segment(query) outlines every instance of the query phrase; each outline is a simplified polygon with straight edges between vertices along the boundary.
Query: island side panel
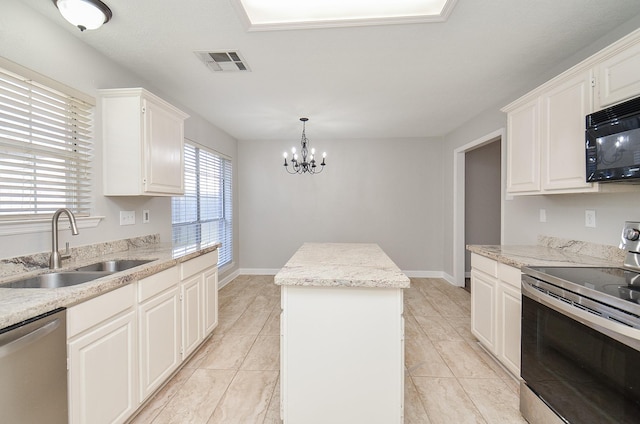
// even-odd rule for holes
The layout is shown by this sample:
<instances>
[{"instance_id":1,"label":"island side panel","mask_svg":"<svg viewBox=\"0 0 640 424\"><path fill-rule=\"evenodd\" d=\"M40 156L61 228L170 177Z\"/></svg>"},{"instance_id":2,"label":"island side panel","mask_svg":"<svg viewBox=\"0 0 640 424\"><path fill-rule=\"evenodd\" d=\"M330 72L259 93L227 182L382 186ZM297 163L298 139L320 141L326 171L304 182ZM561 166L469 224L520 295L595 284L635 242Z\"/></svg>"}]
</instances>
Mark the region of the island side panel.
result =
<instances>
[{"instance_id":1,"label":"island side panel","mask_svg":"<svg viewBox=\"0 0 640 424\"><path fill-rule=\"evenodd\" d=\"M403 423L404 384L404 339L403 294L400 288L328 287L282 286L281 344L281 374L282 418L285 424L340 424L345 423L392 424Z\"/></svg>"}]
</instances>

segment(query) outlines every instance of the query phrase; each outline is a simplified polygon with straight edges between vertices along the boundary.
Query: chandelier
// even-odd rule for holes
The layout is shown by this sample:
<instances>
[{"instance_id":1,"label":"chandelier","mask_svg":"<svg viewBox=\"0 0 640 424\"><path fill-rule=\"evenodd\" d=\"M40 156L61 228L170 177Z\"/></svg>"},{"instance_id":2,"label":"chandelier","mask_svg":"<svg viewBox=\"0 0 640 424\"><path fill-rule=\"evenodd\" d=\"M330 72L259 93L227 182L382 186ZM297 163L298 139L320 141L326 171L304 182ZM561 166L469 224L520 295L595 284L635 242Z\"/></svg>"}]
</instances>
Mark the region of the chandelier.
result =
<instances>
[{"instance_id":1,"label":"chandelier","mask_svg":"<svg viewBox=\"0 0 640 424\"><path fill-rule=\"evenodd\" d=\"M303 124L303 129L302 131L300 156L296 153L296 149L294 146L291 150L292 157L291 160L291 168L289 168L289 163L287 162L288 152L283 153L284 159L284 166L288 173L293 174L302 174L307 172L311 174L321 173L325 165L326 152L323 152L322 157L322 161L320 164L320 168L318 168L315 158L315 149L313 148L309 149L309 141L306 136L305 129L305 125L309 118L300 118Z\"/></svg>"}]
</instances>

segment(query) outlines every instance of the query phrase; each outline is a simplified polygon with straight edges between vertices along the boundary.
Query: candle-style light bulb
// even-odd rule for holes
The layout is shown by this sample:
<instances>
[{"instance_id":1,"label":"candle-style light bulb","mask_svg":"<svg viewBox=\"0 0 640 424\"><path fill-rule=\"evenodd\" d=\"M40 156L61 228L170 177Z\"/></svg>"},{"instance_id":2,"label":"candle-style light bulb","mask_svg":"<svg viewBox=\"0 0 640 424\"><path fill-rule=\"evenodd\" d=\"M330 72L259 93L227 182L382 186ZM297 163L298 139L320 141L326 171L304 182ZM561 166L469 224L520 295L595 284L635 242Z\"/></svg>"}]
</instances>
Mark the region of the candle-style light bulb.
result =
<instances>
[{"instance_id":1,"label":"candle-style light bulb","mask_svg":"<svg viewBox=\"0 0 640 424\"><path fill-rule=\"evenodd\" d=\"M284 158L286 159L288 155L288 153L286 152L284 152L283 155Z\"/></svg>"},{"instance_id":2,"label":"candle-style light bulb","mask_svg":"<svg viewBox=\"0 0 640 424\"><path fill-rule=\"evenodd\" d=\"M293 152L291 153L295 155L296 151L296 148L294 147L292 147L291 152Z\"/></svg>"},{"instance_id":3,"label":"candle-style light bulb","mask_svg":"<svg viewBox=\"0 0 640 424\"><path fill-rule=\"evenodd\" d=\"M322 157L325 158L326 158L327 154L326 152L323 152Z\"/></svg>"},{"instance_id":4,"label":"candle-style light bulb","mask_svg":"<svg viewBox=\"0 0 640 424\"><path fill-rule=\"evenodd\" d=\"M311 150L311 154L314 155L315 155L315 148L312 148Z\"/></svg>"}]
</instances>

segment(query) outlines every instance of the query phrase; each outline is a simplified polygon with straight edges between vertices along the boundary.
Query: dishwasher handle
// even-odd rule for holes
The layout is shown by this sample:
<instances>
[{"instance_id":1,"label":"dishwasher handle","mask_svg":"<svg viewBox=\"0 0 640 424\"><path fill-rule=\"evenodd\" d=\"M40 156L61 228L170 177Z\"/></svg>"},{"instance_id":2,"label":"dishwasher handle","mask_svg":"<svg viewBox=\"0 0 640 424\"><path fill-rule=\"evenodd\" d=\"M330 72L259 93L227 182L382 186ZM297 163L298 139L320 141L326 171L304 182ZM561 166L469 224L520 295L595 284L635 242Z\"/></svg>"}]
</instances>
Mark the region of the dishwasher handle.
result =
<instances>
[{"instance_id":1,"label":"dishwasher handle","mask_svg":"<svg viewBox=\"0 0 640 424\"><path fill-rule=\"evenodd\" d=\"M55 331L60 325L60 319L58 317L44 325L26 334L17 337L0 345L0 358L8 356L17 351Z\"/></svg>"}]
</instances>

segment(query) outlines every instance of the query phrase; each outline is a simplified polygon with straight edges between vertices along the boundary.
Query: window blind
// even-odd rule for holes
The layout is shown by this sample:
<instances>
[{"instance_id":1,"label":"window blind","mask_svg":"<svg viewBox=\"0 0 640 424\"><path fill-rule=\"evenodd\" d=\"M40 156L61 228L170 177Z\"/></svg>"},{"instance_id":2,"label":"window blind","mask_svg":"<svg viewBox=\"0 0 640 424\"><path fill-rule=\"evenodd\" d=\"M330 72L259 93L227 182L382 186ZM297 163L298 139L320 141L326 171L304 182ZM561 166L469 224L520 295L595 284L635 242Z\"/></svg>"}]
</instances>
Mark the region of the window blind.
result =
<instances>
[{"instance_id":1,"label":"window blind","mask_svg":"<svg viewBox=\"0 0 640 424\"><path fill-rule=\"evenodd\" d=\"M76 215L85 216L90 214L91 202L92 115L92 105L71 95L0 67L0 218L22 218L50 216L59 208L65 207L71 209Z\"/></svg>"},{"instance_id":2,"label":"window blind","mask_svg":"<svg viewBox=\"0 0 640 424\"><path fill-rule=\"evenodd\" d=\"M219 251L219 267L233 261L232 227L232 162L220 156L189 143L185 143L185 173L184 177L185 187L185 195L172 198L172 235L175 248L178 252L186 253L221 242L222 246Z\"/></svg>"}]
</instances>

